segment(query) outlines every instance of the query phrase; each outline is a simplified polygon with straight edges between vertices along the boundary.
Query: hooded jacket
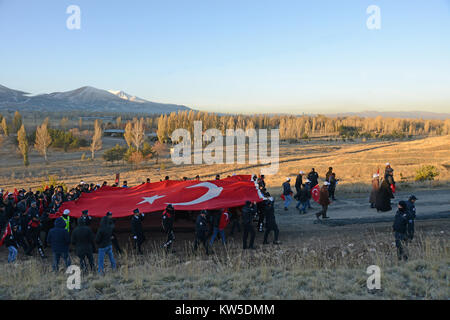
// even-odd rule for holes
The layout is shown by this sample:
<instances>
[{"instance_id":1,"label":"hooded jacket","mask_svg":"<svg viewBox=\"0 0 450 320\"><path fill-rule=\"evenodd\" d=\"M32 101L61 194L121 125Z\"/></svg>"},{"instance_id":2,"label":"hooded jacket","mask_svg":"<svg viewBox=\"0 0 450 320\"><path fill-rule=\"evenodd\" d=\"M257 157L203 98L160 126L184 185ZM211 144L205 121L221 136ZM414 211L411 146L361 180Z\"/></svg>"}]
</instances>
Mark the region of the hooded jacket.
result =
<instances>
[{"instance_id":1,"label":"hooded jacket","mask_svg":"<svg viewBox=\"0 0 450 320\"><path fill-rule=\"evenodd\" d=\"M66 225L63 219L59 218L55 220L55 227L50 230L48 234L47 242L51 247L53 252L60 253L68 252L70 243L70 238L69 234L65 228Z\"/></svg>"},{"instance_id":2,"label":"hooded jacket","mask_svg":"<svg viewBox=\"0 0 450 320\"><path fill-rule=\"evenodd\" d=\"M103 217L101 220L99 229L98 229L95 240L98 245L99 248L104 248L109 246L112 245L112 236L114 227L114 223L111 219L107 217Z\"/></svg>"},{"instance_id":3,"label":"hooded jacket","mask_svg":"<svg viewBox=\"0 0 450 320\"><path fill-rule=\"evenodd\" d=\"M95 245L94 240L94 235L91 229L82 222L73 230L71 241L73 245L75 245L77 255L89 254L93 253Z\"/></svg>"}]
</instances>

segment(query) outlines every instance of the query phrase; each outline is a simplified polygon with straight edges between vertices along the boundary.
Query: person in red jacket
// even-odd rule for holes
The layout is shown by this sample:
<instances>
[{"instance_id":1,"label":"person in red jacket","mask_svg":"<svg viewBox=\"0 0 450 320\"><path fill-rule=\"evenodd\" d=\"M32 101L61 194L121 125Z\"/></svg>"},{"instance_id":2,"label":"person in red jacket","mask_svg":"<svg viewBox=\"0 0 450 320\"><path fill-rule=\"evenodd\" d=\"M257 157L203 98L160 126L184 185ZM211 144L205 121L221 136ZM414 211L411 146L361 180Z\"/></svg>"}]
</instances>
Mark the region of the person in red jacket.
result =
<instances>
[{"instance_id":1,"label":"person in red jacket","mask_svg":"<svg viewBox=\"0 0 450 320\"><path fill-rule=\"evenodd\" d=\"M226 244L225 233L224 231L230 220L229 217L228 210L223 210L221 214L219 223L218 227L214 227L213 234L210 241L210 246L212 246L215 239L218 233L221 235L222 242L224 245Z\"/></svg>"}]
</instances>

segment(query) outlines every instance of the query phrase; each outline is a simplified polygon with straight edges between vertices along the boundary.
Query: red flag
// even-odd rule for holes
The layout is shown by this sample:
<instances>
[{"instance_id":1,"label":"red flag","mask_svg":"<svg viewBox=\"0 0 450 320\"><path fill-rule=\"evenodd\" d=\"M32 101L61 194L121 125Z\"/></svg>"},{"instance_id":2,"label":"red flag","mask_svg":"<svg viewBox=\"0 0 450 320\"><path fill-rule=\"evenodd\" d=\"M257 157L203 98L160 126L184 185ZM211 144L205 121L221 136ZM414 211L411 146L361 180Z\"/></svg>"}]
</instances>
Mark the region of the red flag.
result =
<instances>
[{"instance_id":1,"label":"red flag","mask_svg":"<svg viewBox=\"0 0 450 320\"><path fill-rule=\"evenodd\" d=\"M395 193L395 185L393 184L390 185L392 192L393 193Z\"/></svg>"},{"instance_id":2,"label":"red flag","mask_svg":"<svg viewBox=\"0 0 450 320\"><path fill-rule=\"evenodd\" d=\"M11 234L11 226L9 222L8 224L1 239L0 240L0 248L3 245L4 241L6 238L7 237Z\"/></svg>"},{"instance_id":3,"label":"red flag","mask_svg":"<svg viewBox=\"0 0 450 320\"><path fill-rule=\"evenodd\" d=\"M119 184L120 178L120 173L117 173L116 176L115 183Z\"/></svg>"},{"instance_id":4,"label":"red flag","mask_svg":"<svg viewBox=\"0 0 450 320\"><path fill-rule=\"evenodd\" d=\"M3 200L6 200L8 196L9 192L7 191L6 191L3 196Z\"/></svg>"},{"instance_id":5,"label":"red flag","mask_svg":"<svg viewBox=\"0 0 450 320\"><path fill-rule=\"evenodd\" d=\"M106 186L91 193L84 193L78 200L71 202L65 202L60 208L60 213L67 209L71 210L70 217L80 218L82 210L89 210L89 214L94 217L103 217L108 211L112 212L114 218L124 217L133 215L133 210L137 208L144 213L163 211L171 203L176 210L191 210L196 211L204 209L208 210L243 206L246 201L257 202L263 201L263 197L250 175L246 176L235 176L221 180L201 181L190 180L184 181L176 181L172 180L139 185L131 188L118 188Z\"/></svg>"},{"instance_id":6,"label":"red flag","mask_svg":"<svg viewBox=\"0 0 450 320\"><path fill-rule=\"evenodd\" d=\"M311 190L311 195L314 201L318 203L319 203L320 195L320 187L321 186L317 185Z\"/></svg>"},{"instance_id":7,"label":"red flag","mask_svg":"<svg viewBox=\"0 0 450 320\"><path fill-rule=\"evenodd\" d=\"M18 196L18 192L16 188L15 187L13 195L14 197L15 203L19 202L18 201L17 196Z\"/></svg>"}]
</instances>

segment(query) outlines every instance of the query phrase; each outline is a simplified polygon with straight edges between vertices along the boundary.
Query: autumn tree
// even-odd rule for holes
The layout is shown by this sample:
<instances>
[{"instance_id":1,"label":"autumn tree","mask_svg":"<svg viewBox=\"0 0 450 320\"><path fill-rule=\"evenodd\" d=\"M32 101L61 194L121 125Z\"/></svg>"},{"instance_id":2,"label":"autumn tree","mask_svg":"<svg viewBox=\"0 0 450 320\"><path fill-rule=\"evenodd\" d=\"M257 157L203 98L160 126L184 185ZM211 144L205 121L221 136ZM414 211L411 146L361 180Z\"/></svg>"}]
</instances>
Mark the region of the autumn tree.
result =
<instances>
[{"instance_id":1,"label":"autumn tree","mask_svg":"<svg viewBox=\"0 0 450 320\"><path fill-rule=\"evenodd\" d=\"M22 117L21 115L17 110L14 115L13 122L13 131L16 132L21 128L22 124Z\"/></svg>"},{"instance_id":2,"label":"autumn tree","mask_svg":"<svg viewBox=\"0 0 450 320\"><path fill-rule=\"evenodd\" d=\"M42 125L37 127L36 133L35 148L40 154L44 156L45 162L48 162L47 153L48 155L48 148L50 145L52 141L51 137L48 131L48 127L46 122L44 121Z\"/></svg>"},{"instance_id":3,"label":"autumn tree","mask_svg":"<svg viewBox=\"0 0 450 320\"><path fill-rule=\"evenodd\" d=\"M1 126L3 133L5 136L9 136L9 129L7 123L6 118L3 118L1 122Z\"/></svg>"},{"instance_id":4,"label":"autumn tree","mask_svg":"<svg viewBox=\"0 0 450 320\"><path fill-rule=\"evenodd\" d=\"M99 120L95 120L94 127L94 134L92 140L90 149L91 149L92 160L93 159L95 158L95 152L101 150L102 146L102 139L103 131L101 126L101 122Z\"/></svg>"},{"instance_id":5,"label":"autumn tree","mask_svg":"<svg viewBox=\"0 0 450 320\"><path fill-rule=\"evenodd\" d=\"M145 128L144 119L142 118L140 119L136 119L134 122L132 133L132 142L138 152L140 150L145 139Z\"/></svg>"},{"instance_id":6,"label":"autumn tree","mask_svg":"<svg viewBox=\"0 0 450 320\"><path fill-rule=\"evenodd\" d=\"M24 161L24 165L27 166L29 165L28 154L29 150L29 146L27 137L24 125L22 124L20 129L19 129L17 138L18 142L18 146L21 153L23 157Z\"/></svg>"},{"instance_id":7,"label":"autumn tree","mask_svg":"<svg viewBox=\"0 0 450 320\"><path fill-rule=\"evenodd\" d=\"M159 157L162 156L166 153L167 153L167 147L165 144L158 141L153 145L152 149L154 153L156 156L156 163L157 165L159 161Z\"/></svg>"}]
</instances>

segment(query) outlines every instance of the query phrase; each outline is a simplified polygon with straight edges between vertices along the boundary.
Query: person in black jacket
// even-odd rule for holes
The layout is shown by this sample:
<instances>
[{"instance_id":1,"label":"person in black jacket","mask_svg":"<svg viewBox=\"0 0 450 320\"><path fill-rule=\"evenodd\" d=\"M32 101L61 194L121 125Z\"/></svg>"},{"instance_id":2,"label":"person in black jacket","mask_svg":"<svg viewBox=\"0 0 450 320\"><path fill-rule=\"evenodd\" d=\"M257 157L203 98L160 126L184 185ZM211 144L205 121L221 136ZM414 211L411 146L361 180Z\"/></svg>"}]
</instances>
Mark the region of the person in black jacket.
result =
<instances>
[{"instance_id":1,"label":"person in black jacket","mask_svg":"<svg viewBox=\"0 0 450 320\"><path fill-rule=\"evenodd\" d=\"M299 211L300 215L301 213L306 214L306 210L308 203L308 190L305 185L306 184L302 184L302 185L299 192L297 196L298 200L296 207ZM300 207L301 205L301 209Z\"/></svg>"},{"instance_id":2,"label":"person in black jacket","mask_svg":"<svg viewBox=\"0 0 450 320\"><path fill-rule=\"evenodd\" d=\"M198 216L196 220L196 231L194 245L194 251L196 251L198 247L200 241L203 245L206 251L207 256L209 253L209 248L207 240L208 226L208 224L206 218L207 211L206 210L202 210Z\"/></svg>"},{"instance_id":3,"label":"person in black jacket","mask_svg":"<svg viewBox=\"0 0 450 320\"><path fill-rule=\"evenodd\" d=\"M245 205L242 209L242 220L244 232L243 235L243 249L255 249L254 245L255 233L252 222L254 217L256 213L256 209L254 205L254 204L247 200ZM251 237L250 240L249 246L247 248L247 239L249 234L249 232Z\"/></svg>"},{"instance_id":4,"label":"person in black jacket","mask_svg":"<svg viewBox=\"0 0 450 320\"><path fill-rule=\"evenodd\" d=\"M133 212L134 214L131 220L131 229L135 248L138 252L139 254L143 254L141 247L142 244L145 240L145 236L143 231L142 222L144 218L144 214L139 212L139 209L135 209Z\"/></svg>"},{"instance_id":5,"label":"person in black jacket","mask_svg":"<svg viewBox=\"0 0 450 320\"><path fill-rule=\"evenodd\" d=\"M393 225L393 229L397 251L398 259L402 261L402 257L405 261L409 258L404 248L403 243L407 244L406 243L407 239L407 233L408 215L407 206L405 201L400 201L398 205L398 210L395 216Z\"/></svg>"},{"instance_id":6,"label":"person in black jacket","mask_svg":"<svg viewBox=\"0 0 450 320\"><path fill-rule=\"evenodd\" d=\"M318 174L315 170L315 168L312 168L311 172L308 175L308 180L310 180L311 184L311 189L315 187L318 183L318 178L319 178Z\"/></svg>"},{"instance_id":7,"label":"person in black jacket","mask_svg":"<svg viewBox=\"0 0 450 320\"><path fill-rule=\"evenodd\" d=\"M83 210L82 212L82 216L78 219L78 223L80 223L82 221L84 226L90 226L90 225L92 221L92 217L88 215L88 210Z\"/></svg>"},{"instance_id":8,"label":"person in black jacket","mask_svg":"<svg viewBox=\"0 0 450 320\"><path fill-rule=\"evenodd\" d=\"M168 251L169 251L175 238L173 230L174 215L175 213L173 206L170 204L168 204L162 216L162 226L164 231L167 235L167 239L163 246Z\"/></svg>"},{"instance_id":9,"label":"person in black jacket","mask_svg":"<svg viewBox=\"0 0 450 320\"><path fill-rule=\"evenodd\" d=\"M66 267L70 267L71 263L69 255L69 251L70 239L69 232L65 229L66 223L62 218L58 218L55 222L55 227L50 230L47 237L47 243L51 246L53 254L53 266L52 264L53 271L57 272L60 258L62 257L65 263Z\"/></svg>"},{"instance_id":10,"label":"person in black jacket","mask_svg":"<svg viewBox=\"0 0 450 320\"><path fill-rule=\"evenodd\" d=\"M28 238L29 246L26 253L27 255L31 255L32 252L37 246L38 250L39 255L40 253L41 258L46 258L44 253L43 244L40 237L41 225L39 215L36 215L31 217L31 219L28 223L25 233L27 240Z\"/></svg>"},{"instance_id":11,"label":"person in black jacket","mask_svg":"<svg viewBox=\"0 0 450 320\"><path fill-rule=\"evenodd\" d=\"M384 212L392 210L391 203L391 199L395 198L390 187L387 181L383 180L378 191L376 195L376 201L375 206L377 210L377 211L381 211Z\"/></svg>"},{"instance_id":12,"label":"person in black jacket","mask_svg":"<svg viewBox=\"0 0 450 320\"><path fill-rule=\"evenodd\" d=\"M274 199L270 196L269 199L264 201L264 209L266 221L266 231L265 231L263 244L268 244L268 236L272 230L273 232L274 230L274 239L273 244L280 244L279 240L278 242L279 230L275 219L274 206Z\"/></svg>"},{"instance_id":13,"label":"person in black jacket","mask_svg":"<svg viewBox=\"0 0 450 320\"><path fill-rule=\"evenodd\" d=\"M94 238L94 234L90 228L85 224L85 220L78 220L78 226L72 231L71 241L75 248L76 253L79 258L80 262L80 267L87 273L87 267L86 263L85 258L87 258L90 266L91 271L94 271L94 263L93 254L95 246Z\"/></svg>"},{"instance_id":14,"label":"person in black jacket","mask_svg":"<svg viewBox=\"0 0 450 320\"><path fill-rule=\"evenodd\" d=\"M112 270L116 269L116 261L115 261L112 249L112 240L113 234L114 224L111 218L112 214L111 212L108 212L105 217L102 218L100 224L99 228L97 232L95 240L98 246L98 273L103 275L104 271L104 259L105 255L108 255L111 265Z\"/></svg>"},{"instance_id":15,"label":"person in black jacket","mask_svg":"<svg viewBox=\"0 0 450 320\"><path fill-rule=\"evenodd\" d=\"M416 200L418 200L415 195L411 195L406 203L407 206L408 216L407 235L410 242L413 238L415 229L414 224L416 216L416 211L415 204Z\"/></svg>"},{"instance_id":16,"label":"person in black jacket","mask_svg":"<svg viewBox=\"0 0 450 320\"><path fill-rule=\"evenodd\" d=\"M300 171L296 178L295 184L295 188L297 193L297 199L301 189L301 187L303 183L303 176L304 172L302 171Z\"/></svg>"}]
</instances>

